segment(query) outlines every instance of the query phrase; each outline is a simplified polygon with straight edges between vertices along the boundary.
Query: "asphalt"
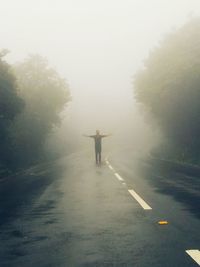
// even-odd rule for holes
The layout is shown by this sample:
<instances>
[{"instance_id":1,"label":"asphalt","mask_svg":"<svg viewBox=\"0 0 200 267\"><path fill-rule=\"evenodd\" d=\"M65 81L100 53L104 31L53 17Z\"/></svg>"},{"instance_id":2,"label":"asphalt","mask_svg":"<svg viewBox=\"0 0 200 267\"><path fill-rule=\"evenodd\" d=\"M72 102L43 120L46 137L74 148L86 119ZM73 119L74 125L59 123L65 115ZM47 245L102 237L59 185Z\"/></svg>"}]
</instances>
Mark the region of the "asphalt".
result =
<instances>
[{"instance_id":1,"label":"asphalt","mask_svg":"<svg viewBox=\"0 0 200 267\"><path fill-rule=\"evenodd\" d=\"M42 164L13 177L3 179L0 183L0 267L7 267L134 267L194 267L199 265L186 252L186 250L200 250L200 190L200 180L198 176L192 176L161 166L157 163L151 163L123 153L108 155L108 164L104 161L101 166L96 166L90 152L82 151L48 164ZM135 191L152 209L146 211L129 192L130 189ZM167 225L157 224L162 220L168 221ZM117 173L124 181L118 180ZM109 163L114 169L109 168Z\"/></svg>"}]
</instances>

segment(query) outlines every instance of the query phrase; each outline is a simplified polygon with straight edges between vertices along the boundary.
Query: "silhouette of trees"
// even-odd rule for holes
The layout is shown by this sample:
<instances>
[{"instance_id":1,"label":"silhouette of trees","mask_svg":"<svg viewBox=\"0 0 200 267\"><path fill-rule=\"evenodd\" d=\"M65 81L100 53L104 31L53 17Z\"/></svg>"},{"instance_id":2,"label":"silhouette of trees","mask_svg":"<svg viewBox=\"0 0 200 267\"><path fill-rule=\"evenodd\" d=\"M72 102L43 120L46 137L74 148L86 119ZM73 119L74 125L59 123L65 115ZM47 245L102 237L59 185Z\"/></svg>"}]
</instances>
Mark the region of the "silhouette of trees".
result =
<instances>
[{"instance_id":1,"label":"silhouette of trees","mask_svg":"<svg viewBox=\"0 0 200 267\"><path fill-rule=\"evenodd\" d=\"M9 51L5 49L0 51L0 174L2 170L11 170L33 164L40 161L44 156L44 147L49 135L53 129L61 123L61 113L65 108L70 99L70 94L67 82L59 76L59 75L54 69L50 68L47 60L39 55L34 55L30 56L21 63L11 66L3 59Z\"/></svg>"},{"instance_id":2,"label":"silhouette of trees","mask_svg":"<svg viewBox=\"0 0 200 267\"><path fill-rule=\"evenodd\" d=\"M197 18L192 20L175 32L168 35L165 39L149 56L144 65L144 67L135 77L134 86L136 99L145 106L149 113L152 114L168 141L166 148L169 152L171 157L175 157L183 160L187 160L193 162L200 162L200 100L200 19Z\"/></svg>"},{"instance_id":3,"label":"silhouette of trees","mask_svg":"<svg viewBox=\"0 0 200 267\"><path fill-rule=\"evenodd\" d=\"M0 165L7 166L11 165L11 157L13 150L12 141L10 133L10 128L17 114L21 112L24 106L23 100L18 95L16 79L13 73L10 65L4 60L4 56L7 54L8 50L2 50L0 53Z\"/></svg>"},{"instance_id":4,"label":"silhouette of trees","mask_svg":"<svg viewBox=\"0 0 200 267\"><path fill-rule=\"evenodd\" d=\"M27 165L40 160L43 154L42 154L46 139L53 128L60 123L60 112L63 110L70 99L70 95L68 86L65 80L61 78L55 70L49 67L48 62L46 59L38 55L31 55L24 62L17 64L14 68L17 79L20 95L25 103L25 107L22 113L16 118L14 123L12 126L12 135L15 148L14 158L18 165Z\"/></svg>"}]
</instances>

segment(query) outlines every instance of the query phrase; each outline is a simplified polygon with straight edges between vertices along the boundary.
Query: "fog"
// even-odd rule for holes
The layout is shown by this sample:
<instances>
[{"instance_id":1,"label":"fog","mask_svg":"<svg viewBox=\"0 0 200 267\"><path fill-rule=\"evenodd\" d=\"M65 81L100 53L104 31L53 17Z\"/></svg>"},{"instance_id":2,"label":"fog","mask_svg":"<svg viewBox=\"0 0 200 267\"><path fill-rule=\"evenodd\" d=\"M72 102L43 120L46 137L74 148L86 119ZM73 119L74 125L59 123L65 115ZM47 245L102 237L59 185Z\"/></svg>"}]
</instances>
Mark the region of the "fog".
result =
<instances>
[{"instance_id":1,"label":"fog","mask_svg":"<svg viewBox=\"0 0 200 267\"><path fill-rule=\"evenodd\" d=\"M72 99L70 104L63 113L63 123L59 131L56 135L57 140L54 146L62 147L64 141L66 145L72 144L90 146L89 140L82 138L82 134L93 134L97 128L104 133L112 133L113 137L105 141L108 150L115 146L148 151L151 146L160 138L157 130L152 128L138 108L134 99L133 86L133 76L143 66L143 62L153 48L157 46L166 34L180 27L191 17L200 15L200 0L175 0L171 1L163 0L100 0L38 0L32 1L26 0L10 1L1 1L2 13L0 19L1 30L0 34L1 40L1 47L9 49L11 53L7 56L7 60L12 63L23 60L29 54L39 54L47 58L51 66L55 68L69 83ZM63 141L60 146L58 140Z\"/></svg>"}]
</instances>

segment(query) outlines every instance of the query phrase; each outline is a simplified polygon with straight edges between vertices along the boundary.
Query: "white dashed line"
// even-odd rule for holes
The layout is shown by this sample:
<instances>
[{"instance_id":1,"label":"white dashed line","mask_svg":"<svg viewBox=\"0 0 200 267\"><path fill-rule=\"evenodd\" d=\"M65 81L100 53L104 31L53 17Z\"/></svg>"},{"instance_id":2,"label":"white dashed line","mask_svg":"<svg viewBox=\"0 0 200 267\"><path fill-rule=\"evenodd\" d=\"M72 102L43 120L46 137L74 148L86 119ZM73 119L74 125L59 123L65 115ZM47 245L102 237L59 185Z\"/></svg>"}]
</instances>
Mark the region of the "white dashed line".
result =
<instances>
[{"instance_id":1,"label":"white dashed line","mask_svg":"<svg viewBox=\"0 0 200 267\"><path fill-rule=\"evenodd\" d=\"M143 209L148 210L152 210L152 208L138 195L135 191L131 189L132 190L128 190L128 191L135 199L142 207ZM122 185L126 186L125 180L116 172L115 171L113 167L111 165L107 159L106 162L106 163L110 169L114 172L114 174L117 178L118 180L122 182Z\"/></svg>"},{"instance_id":2,"label":"white dashed line","mask_svg":"<svg viewBox=\"0 0 200 267\"><path fill-rule=\"evenodd\" d=\"M152 210L152 208L138 195L135 191L131 189L132 190L128 190L128 191L135 199L142 207L143 209L148 210Z\"/></svg>"},{"instance_id":3,"label":"white dashed line","mask_svg":"<svg viewBox=\"0 0 200 267\"><path fill-rule=\"evenodd\" d=\"M108 165L109 168L114 171L113 167L110 165Z\"/></svg>"},{"instance_id":4,"label":"white dashed line","mask_svg":"<svg viewBox=\"0 0 200 267\"><path fill-rule=\"evenodd\" d=\"M141 206L144 210L152 210L152 209L137 193L132 189L128 190L128 191L131 195ZM186 250L186 252L200 267L200 250ZM121 181L123 186L126 186L125 180L116 172L115 171L113 167L111 166L110 162L109 162L106 157L106 163L110 169L111 170L113 171L115 176L117 177L119 181Z\"/></svg>"},{"instance_id":5,"label":"white dashed line","mask_svg":"<svg viewBox=\"0 0 200 267\"><path fill-rule=\"evenodd\" d=\"M200 264L200 251L198 250L186 250L186 252L199 266Z\"/></svg>"},{"instance_id":6,"label":"white dashed line","mask_svg":"<svg viewBox=\"0 0 200 267\"><path fill-rule=\"evenodd\" d=\"M115 173L115 175L118 179L119 181L123 181L124 183L124 179L117 173Z\"/></svg>"}]
</instances>

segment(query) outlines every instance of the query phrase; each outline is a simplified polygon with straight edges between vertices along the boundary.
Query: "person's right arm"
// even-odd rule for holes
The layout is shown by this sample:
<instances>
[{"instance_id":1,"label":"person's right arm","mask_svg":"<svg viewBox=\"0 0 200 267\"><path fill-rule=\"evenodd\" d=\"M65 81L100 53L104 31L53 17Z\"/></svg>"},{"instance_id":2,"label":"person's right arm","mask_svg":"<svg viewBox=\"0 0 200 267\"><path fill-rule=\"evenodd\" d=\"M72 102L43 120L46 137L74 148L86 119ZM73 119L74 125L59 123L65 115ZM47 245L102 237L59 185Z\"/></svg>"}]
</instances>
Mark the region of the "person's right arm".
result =
<instances>
[{"instance_id":1,"label":"person's right arm","mask_svg":"<svg viewBox=\"0 0 200 267\"><path fill-rule=\"evenodd\" d=\"M87 137L94 138L94 135L85 135L85 134L82 136Z\"/></svg>"}]
</instances>

